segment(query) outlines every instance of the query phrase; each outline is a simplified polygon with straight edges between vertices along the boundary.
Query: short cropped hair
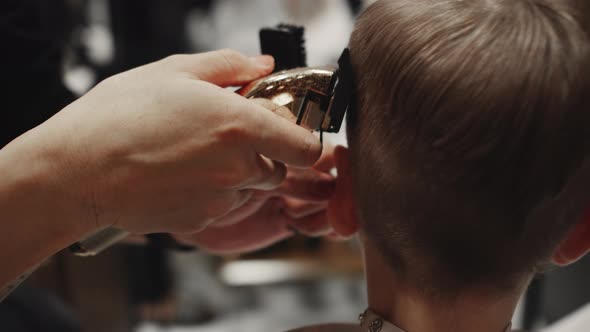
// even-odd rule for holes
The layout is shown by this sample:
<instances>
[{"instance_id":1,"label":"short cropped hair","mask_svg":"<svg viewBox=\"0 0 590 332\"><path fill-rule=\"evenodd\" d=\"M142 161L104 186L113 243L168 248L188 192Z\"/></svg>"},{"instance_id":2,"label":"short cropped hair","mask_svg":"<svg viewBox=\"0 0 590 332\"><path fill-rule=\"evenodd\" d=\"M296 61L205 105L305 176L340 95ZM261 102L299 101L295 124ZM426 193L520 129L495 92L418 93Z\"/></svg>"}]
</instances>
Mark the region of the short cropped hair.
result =
<instances>
[{"instance_id":1,"label":"short cropped hair","mask_svg":"<svg viewBox=\"0 0 590 332\"><path fill-rule=\"evenodd\" d=\"M348 133L354 185L362 228L402 279L427 291L453 293L464 287L484 285L500 288L514 287L548 259L562 237L578 220L581 211L576 211L575 218L532 218L532 212L558 195L590 154L590 46L588 30L583 26L590 18L577 7L586 1L509 0L380 0L369 7L358 19L349 45L356 82L356 111L349 112Z\"/></svg>"}]
</instances>

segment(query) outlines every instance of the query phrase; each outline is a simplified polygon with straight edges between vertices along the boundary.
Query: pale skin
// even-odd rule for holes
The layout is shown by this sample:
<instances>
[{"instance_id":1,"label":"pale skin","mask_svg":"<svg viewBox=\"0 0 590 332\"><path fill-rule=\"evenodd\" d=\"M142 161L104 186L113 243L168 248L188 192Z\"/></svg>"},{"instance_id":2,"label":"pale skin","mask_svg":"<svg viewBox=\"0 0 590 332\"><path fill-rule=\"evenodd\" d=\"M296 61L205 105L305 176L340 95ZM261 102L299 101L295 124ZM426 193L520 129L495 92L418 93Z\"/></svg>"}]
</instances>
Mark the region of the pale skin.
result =
<instances>
[{"instance_id":1,"label":"pale skin","mask_svg":"<svg viewBox=\"0 0 590 332\"><path fill-rule=\"evenodd\" d=\"M335 167L333 157L334 147L329 144L325 144L320 158L311 169L305 169L288 166L286 178L276 189L263 191L259 190L255 191L247 203L225 215L205 230L191 234L175 234L176 240L191 245L197 245L200 249L216 254L228 254L245 253L263 248L292 236L296 233L312 236L321 236L332 234L333 230L327 220L327 206L335 188L336 180L329 172ZM279 107L270 101L263 99L254 99L256 103L292 122L296 122L296 117L285 107Z\"/></svg>"},{"instance_id":2,"label":"pale skin","mask_svg":"<svg viewBox=\"0 0 590 332\"><path fill-rule=\"evenodd\" d=\"M337 147L334 154L335 164L338 171L338 179L334 195L330 201L328 209L329 220L335 232L344 237L348 237L358 233L363 248L369 307L375 312L394 324L406 331L439 332L503 332L510 322L518 301L533 275L523 276L518 287L511 292L499 293L481 288L464 289L452 303L437 301L401 281L394 269L383 258L380 253L359 227L352 188L352 175L348 149L341 147ZM585 218L572 228L555 250L552 259L556 265L569 265L590 251L590 218Z\"/></svg>"},{"instance_id":3,"label":"pale skin","mask_svg":"<svg viewBox=\"0 0 590 332\"><path fill-rule=\"evenodd\" d=\"M201 249L216 254L232 254L249 252L263 248L292 236L296 233L312 236L323 236L334 232L327 220L327 207L334 190L336 179L328 173L334 166L333 159L333 147L326 145L321 157L312 169L296 169L289 167L286 178L278 188L268 191L256 191L248 202L238 209L232 211L201 232L190 234L175 234L177 240L190 245L196 245Z\"/></svg>"},{"instance_id":4,"label":"pale skin","mask_svg":"<svg viewBox=\"0 0 590 332\"><path fill-rule=\"evenodd\" d=\"M316 235L327 231L326 219L321 217L334 186L334 180L320 163L313 169L303 170L317 163L322 153L322 146L316 136L273 111L272 107L242 98L224 87L241 85L270 73L275 65L269 56L247 57L234 51L223 50L209 53L175 56L111 77L44 123L19 137L0 150L0 288L8 285L25 272L60 250L103 227L114 226L134 234L161 232L172 233L190 244L211 243L208 237L194 238L190 235L215 225L217 240L208 248L215 252L252 250L290 236L292 227L311 228ZM252 236L235 245L235 230L248 225L253 216L265 216L264 223L281 225L266 233ZM331 160L328 152L321 160Z\"/></svg>"}]
</instances>

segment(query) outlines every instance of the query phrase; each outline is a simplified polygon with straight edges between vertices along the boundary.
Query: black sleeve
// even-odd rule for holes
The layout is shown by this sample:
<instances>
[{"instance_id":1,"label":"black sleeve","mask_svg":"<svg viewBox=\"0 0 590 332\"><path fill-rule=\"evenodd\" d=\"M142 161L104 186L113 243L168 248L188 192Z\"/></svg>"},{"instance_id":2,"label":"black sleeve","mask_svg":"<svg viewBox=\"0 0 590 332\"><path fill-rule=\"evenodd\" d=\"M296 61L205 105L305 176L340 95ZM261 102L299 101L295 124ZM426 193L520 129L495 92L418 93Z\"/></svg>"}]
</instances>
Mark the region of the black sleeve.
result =
<instances>
[{"instance_id":1,"label":"black sleeve","mask_svg":"<svg viewBox=\"0 0 590 332\"><path fill-rule=\"evenodd\" d=\"M0 108L0 148L21 134L43 122L73 100L74 96L64 86L62 80L62 68L63 54L71 26L71 19L64 0L0 0L0 41L2 45L0 56L2 70L0 74L2 85Z\"/></svg>"}]
</instances>

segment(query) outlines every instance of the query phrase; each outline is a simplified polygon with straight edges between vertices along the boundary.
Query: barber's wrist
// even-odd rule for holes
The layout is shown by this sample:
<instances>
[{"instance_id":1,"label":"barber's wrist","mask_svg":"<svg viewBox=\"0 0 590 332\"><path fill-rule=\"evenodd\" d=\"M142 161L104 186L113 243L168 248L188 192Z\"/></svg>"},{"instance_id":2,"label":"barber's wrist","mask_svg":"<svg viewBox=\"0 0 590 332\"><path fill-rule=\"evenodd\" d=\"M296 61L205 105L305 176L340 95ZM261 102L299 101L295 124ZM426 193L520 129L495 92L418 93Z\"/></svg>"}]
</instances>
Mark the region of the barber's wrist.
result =
<instances>
[{"instance_id":1,"label":"barber's wrist","mask_svg":"<svg viewBox=\"0 0 590 332\"><path fill-rule=\"evenodd\" d=\"M73 222L72 212L54 185L55 181L52 177L52 168L50 159L37 144L33 134L26 135L11 143L0 150L0 217L2 221L1 234L2 250L0 250L0 287L14 287L22 278L26 277L25 271L29 271L57 252L84 236L89 230Z\"/></svg>"},{"instance_id":2,"label":"barber's wrist","mask_svg":"<svg viewBox=\"0 0 590 332\"><path fill-rule=\"evenodd\" d=\"M2 204L9 204L4 207L3 217L8 212L8 219L15 223L25 223L24 227L31 227L30 232L43 232L51 243L50 247L59 250L76 241L95 230L96 226L92 223L83 220L89 212L87 208L78 203L79 197L71 197L62 180L67 170L61 169L64 157L60 151L61 146L53 146L34 130L14 140L0 151L0 171L2 175L1 196Z\"/></svg>"}]
</instances>

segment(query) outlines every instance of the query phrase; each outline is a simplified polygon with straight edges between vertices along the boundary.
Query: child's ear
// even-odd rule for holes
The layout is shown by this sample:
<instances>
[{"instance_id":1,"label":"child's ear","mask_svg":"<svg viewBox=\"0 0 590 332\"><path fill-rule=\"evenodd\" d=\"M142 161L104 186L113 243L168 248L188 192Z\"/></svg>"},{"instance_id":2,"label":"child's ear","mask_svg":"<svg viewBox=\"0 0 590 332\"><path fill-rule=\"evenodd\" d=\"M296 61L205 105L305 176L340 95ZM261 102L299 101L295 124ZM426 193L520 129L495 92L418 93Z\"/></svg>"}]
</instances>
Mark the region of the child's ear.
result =
<instances>
[{"instance_id":1,"label":"child's ear","mask_svg":"<svg viewBox=\"0 0 590 332\"><path fill-rule=\"evenodd\" d=\"M562 241L552 256L553 263L563 266L573 263L581 258L590 251L590 209L583 219L583 220L576 225L574 227Z\"/></svg>"},{"instance_id":2,"label":"child's ear","mask_svg":"<svg viewBox=\"0 0 590 332\"><path fill-rule=\"evenodd\" d=\"M353 236L358 230L358 223L355 204L353 199L352 180L352 174L350 162L350 154L348 149L339 145L334 151L334 157L338 175L336 183L335 193L329 203L328 208L328 219L335 232L340 236L345 237Z\"/></svg>"}]
</instances>

